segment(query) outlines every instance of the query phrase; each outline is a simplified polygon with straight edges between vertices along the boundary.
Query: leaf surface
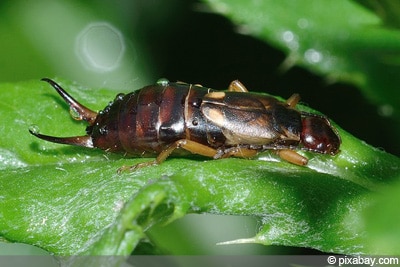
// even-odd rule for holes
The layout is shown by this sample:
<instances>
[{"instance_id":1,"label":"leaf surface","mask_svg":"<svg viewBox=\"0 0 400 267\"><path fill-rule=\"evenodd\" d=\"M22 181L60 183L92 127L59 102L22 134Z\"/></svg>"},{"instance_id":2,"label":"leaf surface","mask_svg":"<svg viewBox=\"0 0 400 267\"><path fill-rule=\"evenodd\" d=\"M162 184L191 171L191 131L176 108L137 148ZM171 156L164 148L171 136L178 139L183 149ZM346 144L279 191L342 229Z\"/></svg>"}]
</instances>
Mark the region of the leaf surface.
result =
<instances>
[{"instance_id":1,"label":"leaf surface","mask_svg":"<svg viewBox=\"0 0 400 267\"><path fill-rule=\"evenodd\" d=\"M0 108L2 116L0 149L2 175L0 179L0 234L4 240L35 245L57 255L96 254L129 255L151 227L173 221L189 213L201 213L249 215L261 218L260 231L254 238L236 241L309 247L337 253L372 253L377 247L370 246L362 215L358 216L374 203L376 193L394 180L398 180L400 175L398 158L367 145L339 128L343 143L340 154L335 157L301 152L311 160L306 168L282 162L274 154L264 153L254 160L238 159L208 160L201 158L170 158L159 166L144 168L132 173L117 174L116 170L121 166L149 160L140 158L130 159L96 150L55 144L42 141L29 134L27 129L33 124L38 125L43 133L58 136L84 135L84 124L69 119L68 108L47 83L32 81L12 84L0 84L1 99ZM105 106L115 93L107 90L88 90L67 82L60 82L68 92L82 103L95 110Z\"/></svg>"}]
</instances>

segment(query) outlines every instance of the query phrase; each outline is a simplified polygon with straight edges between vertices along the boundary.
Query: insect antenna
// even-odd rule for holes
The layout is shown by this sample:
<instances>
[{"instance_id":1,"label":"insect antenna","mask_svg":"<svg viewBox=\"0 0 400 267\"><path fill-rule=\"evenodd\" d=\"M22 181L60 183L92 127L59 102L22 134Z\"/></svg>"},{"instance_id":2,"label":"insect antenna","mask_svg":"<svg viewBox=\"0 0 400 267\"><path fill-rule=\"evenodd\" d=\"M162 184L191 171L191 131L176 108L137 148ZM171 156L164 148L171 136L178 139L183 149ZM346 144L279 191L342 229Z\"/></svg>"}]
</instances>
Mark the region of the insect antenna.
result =
<instances>
[{"instance_id":1,"label":"insect antenna","mask_svg":"<svg viewBox=\"0 0 400 267\"><path fill-rule=\"evenodd\" d=\"M81 104L77 101L71 96L58 84L52 80L48 78L42 78L41 80L49 83L59 94L67 103L70 107L71 116L75 119L78 120L85 120L91 125L93 124L98 114L98 113L88 108Z\"/></svg>"}]
</instances>

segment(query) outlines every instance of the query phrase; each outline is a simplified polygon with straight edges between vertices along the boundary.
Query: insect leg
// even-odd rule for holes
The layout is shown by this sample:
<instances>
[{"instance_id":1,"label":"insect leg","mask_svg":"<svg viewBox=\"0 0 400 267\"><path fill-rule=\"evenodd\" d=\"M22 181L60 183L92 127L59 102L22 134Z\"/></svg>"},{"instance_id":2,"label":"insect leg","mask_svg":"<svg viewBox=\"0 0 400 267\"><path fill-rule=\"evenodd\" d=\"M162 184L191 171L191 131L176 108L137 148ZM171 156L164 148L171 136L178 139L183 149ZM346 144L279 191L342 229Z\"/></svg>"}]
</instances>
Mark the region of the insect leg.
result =
<instances>
[{"instance_id":1,"label":"insect leg","mask_svg":"<svg viewBox=\"0 0 400 267\"><path fill-rule=\"evenodd\" d=\"M133 171L140 168L160 164L168 158L175 149L181 148L193 153L212 158L218 151L207 146L187 139L182 139L175 142L160 153L155 160L147 162L141 163L131 166L123 166L118 169L118 173L125 171Z\"/></svg>"},{"instance_id":2,"label":"insect leg","mask_svg":"<svg viewBox=\"0 0 400 267\"><path fill-rule=\"evenodd\" d=\"M226 158L231 157L247 158L251 158L258 154L258 150L245 147L241 147L237 146L238 147L230 147L232 148L218 150L216 155L214 155L214 159Z\"/></svg>"},{"instance_id":3,"label":"insect leg","mask_svg":"<svg viewBox=\"0 0 400 267\"><path fill-rule=\"evenodd\" d=\"M281 149L283 150L278 150L278 155L283 159L293 164L299 165L302 166L307 165L308 161L308 159L302 156L296 152L292 150L288 149Z\"/></svg>"},{"instance_id":4,"label":"insect leg","mask_svg":"<svg viewBox=\"0 0 400 267\"><path fill-rule=\"evenodd\" d=\"M298 94L294 94L286 100L286 103L290 106L288 107L294 108L300 100L300 95Z\"/></svg>"},{"instance_id":5,"label":"insect leg","mask_svg":"<svg viewBox=\"0 0 400 267\"><path fill-rule=\"evenodd\" d=\"M235 80L231 82L228 88L228 91L243 92L248 92L247 88L238 80Z\"/></svg>"}]
</instances>

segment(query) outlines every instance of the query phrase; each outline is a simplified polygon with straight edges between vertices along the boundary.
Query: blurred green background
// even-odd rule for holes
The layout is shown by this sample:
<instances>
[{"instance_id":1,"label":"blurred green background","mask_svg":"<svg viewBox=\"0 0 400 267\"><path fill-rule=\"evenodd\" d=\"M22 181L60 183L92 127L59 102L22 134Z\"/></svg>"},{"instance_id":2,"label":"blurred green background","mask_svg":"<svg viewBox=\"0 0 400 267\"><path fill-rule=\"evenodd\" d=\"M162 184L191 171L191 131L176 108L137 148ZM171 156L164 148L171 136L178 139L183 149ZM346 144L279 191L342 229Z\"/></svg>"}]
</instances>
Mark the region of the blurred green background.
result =
<instances>
[{"instance_id":1,"label":"blurred green background","mask_svg":"<svg viewBox=\"0 0 400 267\"><path fill-rule=\"evenodd\" d=\"M295 66L284 71L279 71L286 57L284 53L253 37L239 33L237 28L226 18L212 12L203 2L176 0L165 1L159 0L147 1L143 0L125 1L53 1L42 0L32 1L4 1L0 5L0 31L1 43L0 64L0 82L9 82L48 77L59 77L76 82L90 88L106 87L125 92L139 88L144 85L154 83L159 77L166 77L172 81L179 80L191 83L198 83L217 89L224 89L233 79L240 79L251 91L261 91L285 97L290 96L294 91L300 93L304 102L329 116L346 130L369 143L396 155L400 155L400 143L398 139L398 122L389 116L380 116L388 113L383 102L378 105L371 104L356 87L340 82L334 82L318 76L303 68ZM399 75L393 72L393 79ZM400 98L398 93L393 98ZM398 57L395 53L393 61Z\"/></svg>"},{"instance_id":2,"label":"blurred green background","mask_svg":"<svg viewBox=\"0 0 400 267\"><path fill-rule=\"evenodd\" d=\"M400 155L399 122L385 103L372 101L354 85L318 75L302 67L294 66L281 70L288 56L276 47L249 35L243 34L245 30L239 28L226 18L213 12L204 2L188 0L168 0L83 1L39 0L34 1L14 0L3 0L0 4L0 82L14 82L49 77L70 80L89 88L111 88L118 92L127 92L155 82L160 77L194 83L222 90L234 79L239 79L252 91L258 91L286 97L295 92L300 93L302 100L313 108L326 114L347 131L370 144L396 155ZM150 235L157 236L160 253L193 254L206 254L301 253L310 251L254 245L216 246L216 242L234 238L251 237L258 231L257 221L251 218L241 217L190 215L164 229L153 229ZM146 253L147 243L143 243L135 253ZM399 92L392 99L400 99ZM186 244L173 240L187 240ZM396 78L400 73L392 73Z\"/></svg>"}]
</instances>

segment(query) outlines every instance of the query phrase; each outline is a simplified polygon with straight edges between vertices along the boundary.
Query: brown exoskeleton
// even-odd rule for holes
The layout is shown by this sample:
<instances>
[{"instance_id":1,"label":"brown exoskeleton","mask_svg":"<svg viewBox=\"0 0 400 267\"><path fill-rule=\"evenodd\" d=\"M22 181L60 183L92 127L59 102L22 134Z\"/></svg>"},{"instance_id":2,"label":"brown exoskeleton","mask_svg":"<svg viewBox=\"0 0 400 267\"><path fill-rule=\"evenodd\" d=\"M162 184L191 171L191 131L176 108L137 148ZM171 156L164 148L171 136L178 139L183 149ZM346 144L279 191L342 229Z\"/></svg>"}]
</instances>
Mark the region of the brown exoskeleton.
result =
<instances>
[{"instance_id":1,"label":"brown exoskeleton","mask_svg":"<svg viewBox=\"0 0 400 267\"><path fill-rule=\"evenodd\" d=\"M103 110L97 113L80 104L52 80L44 78L64 99L78 115L79 119L87 121L89 125L86 129L86 135L71 137L57 137L49 136L30 130L36 137L52 142L100 149L111 152L120 152L130 155L158 155L155 160L134 165L121 167L118 171L131 170L161 163L178 148L193 153L216 159L231 157L251 158L260 152L274 149L282 159L297 165L306 165L309 161L294 150L299 149L325 154L336 155L339 151L341 139L326 117L314 114L301 112L294 108L300 100L299 94L293 94L285 103L273 97L264 95L251 93L237 80L232 82L227 91L217 91L197 85L181 83L172 83L164 79L157 83L125 95L120 94Z\"/></svg>"}]
</instances>

